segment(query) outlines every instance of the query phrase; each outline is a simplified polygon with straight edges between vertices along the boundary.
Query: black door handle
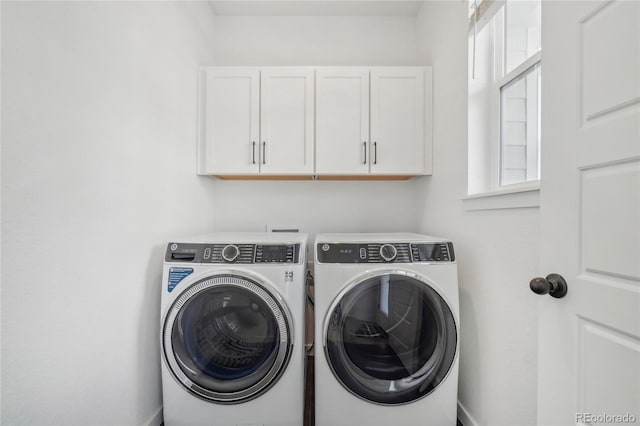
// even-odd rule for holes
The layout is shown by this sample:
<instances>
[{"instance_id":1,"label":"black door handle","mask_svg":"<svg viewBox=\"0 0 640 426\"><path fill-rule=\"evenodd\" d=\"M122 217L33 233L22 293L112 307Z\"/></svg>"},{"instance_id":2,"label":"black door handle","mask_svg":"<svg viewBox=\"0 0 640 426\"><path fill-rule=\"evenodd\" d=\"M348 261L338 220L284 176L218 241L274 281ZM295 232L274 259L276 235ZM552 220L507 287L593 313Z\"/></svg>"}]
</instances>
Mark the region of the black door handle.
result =
<instances>
[{"instance_id":1,"label":"black door handle","mask_svg":"<svg viewBox=\"0 0 640 426\"><path fill-rule=\"evenodd\" d=\"M252 143L252 164L256 164L255 157L255 151L256 143L254 140Z\"/></svg>"},{"instance_id":2,"label":"black door handle","mask_svg":"<svg viewBox=\"0 0 640 426\"><path fill-rule=\"evenodd\" d=\"M365 140L363 143L364 155L363 165L367 163L367 143Z\"/></svg>"},{"instance_id":3,"label":"black door handle","mask_svg":"<svg viewBox=\"0 0 640 426\"><path fill-rule=\"evenodd\" d=\"M553 273L546 276L546 278L538 277L535 278L530 281L530 288L535 294L542 295L548 294L555 298L562 298L568 293L568 287L566 282L562 276L558 274Z\"/></svg>"},{"instance_id":4,"label":"black door handle","mask_svg":"<svg viewBox=\"0 0 640 426\"><path fill-rule=\"evenodd\" d=\"M374 157L373 164L376 165L377 165L377 143L375 140L373 145L374 151Z\"/></svg>"}]
</instances>

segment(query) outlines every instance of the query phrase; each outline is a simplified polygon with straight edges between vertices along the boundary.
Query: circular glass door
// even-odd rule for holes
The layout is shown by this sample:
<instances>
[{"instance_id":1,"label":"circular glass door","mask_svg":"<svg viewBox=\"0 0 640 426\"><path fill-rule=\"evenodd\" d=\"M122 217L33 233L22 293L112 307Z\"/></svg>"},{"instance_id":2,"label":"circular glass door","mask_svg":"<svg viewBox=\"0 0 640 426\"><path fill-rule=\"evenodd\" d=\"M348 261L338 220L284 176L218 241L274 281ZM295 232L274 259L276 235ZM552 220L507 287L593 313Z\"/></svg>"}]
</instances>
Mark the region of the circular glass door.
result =
<instances>
[{"instance_id":1,"label":"circular glass door","mask_svg":"<svg viewBox=\"0 0 640 426\"><path fill-rule=\"evenodd\" d=\"M335 376L348 391L365 400L381 404L404 404L426 396L436 388L447 375L455 359L457 347L457 331L453 313L442 297L428 284L409 274L394 272L369 277L352 285L335 300L328 313L325 324L325 351L330 366Z\"/></svg>"},{"instance_id":2,"label":"circular glass door","mask_svg":"<svg viewBox=\"0 0 640 426\"><path fill-rule=\"evenodd\" d=\"M292 346L289 315L280 302L255 281L237 275L219 275L202 280L192 285L177 299L167 313L163 331L163 346L165 359L175 377L186 389L200 397L211 401L223 403L238 403L257 397L277 381L288 363Z\"/></svg>"}]
</instances>

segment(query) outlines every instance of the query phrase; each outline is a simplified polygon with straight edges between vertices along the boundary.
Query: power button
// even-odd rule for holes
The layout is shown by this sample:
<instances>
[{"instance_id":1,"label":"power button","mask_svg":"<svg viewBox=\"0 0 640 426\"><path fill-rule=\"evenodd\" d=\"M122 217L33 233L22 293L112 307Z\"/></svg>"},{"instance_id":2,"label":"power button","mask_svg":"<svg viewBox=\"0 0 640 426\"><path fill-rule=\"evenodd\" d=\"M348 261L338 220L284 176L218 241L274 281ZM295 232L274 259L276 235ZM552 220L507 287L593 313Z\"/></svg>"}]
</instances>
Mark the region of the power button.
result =
<instances>
[{"instance_id":1,"label":"power button","mask_svg":"<svg viewBox=\"0 0 640 426\"><path fill-rule=\"evenodd\" d=\"M321 250L325 252L329 251L330 247L330 245L325 243L325 244L322 245Z\"/></svg>"}]
</instances>

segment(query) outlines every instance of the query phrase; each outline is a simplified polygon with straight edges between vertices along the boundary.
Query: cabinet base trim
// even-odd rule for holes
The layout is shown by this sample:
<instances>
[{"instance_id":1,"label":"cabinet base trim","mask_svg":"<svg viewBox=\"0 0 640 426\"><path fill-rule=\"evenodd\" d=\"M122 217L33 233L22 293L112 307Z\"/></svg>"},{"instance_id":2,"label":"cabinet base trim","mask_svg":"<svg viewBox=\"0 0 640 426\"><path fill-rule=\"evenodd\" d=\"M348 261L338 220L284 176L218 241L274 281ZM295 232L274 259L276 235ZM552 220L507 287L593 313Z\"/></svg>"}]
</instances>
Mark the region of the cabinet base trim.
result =
<instances>
[{"instance_id":1,"label":"cabinet base trim","mask_svg":"<svg viewBox=\"0 0 640 426\"><path fill-rule=\"evenodd\" d=\"M416 177L416 175L324 175L320 175L315 178L318 180L407 180Z\"/></svg>"},{"instance_id":2,"label":"cabinet base trim","mask_svg":"<svg viewBox=\"0 0 640 426\"><path fill-rule=\"evenodd\" d=\"M318 180L341 181L381 181L383 180L388 181L407 180L418 176L416 175L214 175L210 176L223 180L304 180Z\"/></svg>"},{"instance_id":3,"label":"cabinet base trim","mask_svg":"<svg viewBox=\"0 0 640 426\"><path fill-rule=\"evenodd\" d=\"M224 180L313 180L313 175L211 175L214 177Z\"/></svg>"}]
</instances>

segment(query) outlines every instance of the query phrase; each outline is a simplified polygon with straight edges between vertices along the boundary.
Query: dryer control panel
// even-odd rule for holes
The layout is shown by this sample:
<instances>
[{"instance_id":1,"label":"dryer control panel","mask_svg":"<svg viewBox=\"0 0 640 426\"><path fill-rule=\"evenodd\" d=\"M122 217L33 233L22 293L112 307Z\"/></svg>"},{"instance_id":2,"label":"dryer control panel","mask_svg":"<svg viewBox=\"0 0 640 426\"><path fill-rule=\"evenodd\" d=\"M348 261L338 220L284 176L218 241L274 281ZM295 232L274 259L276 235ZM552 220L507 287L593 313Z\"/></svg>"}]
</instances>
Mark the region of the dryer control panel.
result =
<instances>
[{"instance_id":1,"label":"dryer control panel","mask_svg":"<svg viewBox=\"0 0 640 426\"><path fill-rule=\"evenodd\" d=\"M203 263L208 264L252 264L273 263L277 264L288 263L300 263L300 244L257 244L211 243L169 243L165 255L165 262Z\"/></svg>"},{"instance_id":2,"label":"dryer control panel","mask_svg":"<svg viewBox=\"0 0 640 426\"><path fill-rule=\"evenodd\" d=\"M455 257L452 242L420 242L402 243L392 242L370 243L318 243L316 249L318 263L422 263L445 262L455 262Z\"/></svg>"}]
</instances>

